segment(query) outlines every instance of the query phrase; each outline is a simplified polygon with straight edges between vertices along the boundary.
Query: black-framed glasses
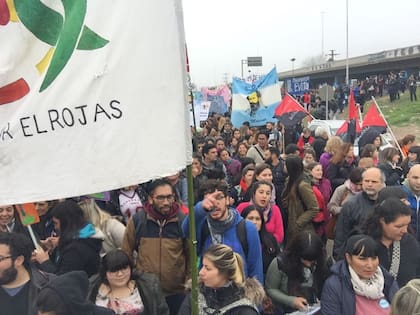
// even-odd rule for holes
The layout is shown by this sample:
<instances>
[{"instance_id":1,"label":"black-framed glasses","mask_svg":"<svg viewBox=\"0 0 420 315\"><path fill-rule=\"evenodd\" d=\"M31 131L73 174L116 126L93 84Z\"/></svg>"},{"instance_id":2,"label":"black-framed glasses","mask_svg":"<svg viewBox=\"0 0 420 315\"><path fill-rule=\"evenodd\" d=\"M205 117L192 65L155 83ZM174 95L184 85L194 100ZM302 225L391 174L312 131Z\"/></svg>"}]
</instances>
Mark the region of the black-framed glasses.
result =
<instances>
[{"instance_id":1,"label":"black-framed glasses","mask_svg":"<svg viewBox=\"0 0 420 315\"><path fill-rule=\"evenodd\" d=\"M154 197L157 201L162 202L166 199L168 202L172 202L175 201L175 197L172 193L171 195L160 195L154 196Z\"/></svg>"},{"instance_id":2,"label":"black-framed glasses","mask_svg":"<svg viewBox=\"0 0 420 315\"><path fill-rule=\"evenodd\" d=\"M7 259L12 258L14 257L11 255L3 257L0 256L0 262L1 262Z\"/></svg>"}]
</instances>

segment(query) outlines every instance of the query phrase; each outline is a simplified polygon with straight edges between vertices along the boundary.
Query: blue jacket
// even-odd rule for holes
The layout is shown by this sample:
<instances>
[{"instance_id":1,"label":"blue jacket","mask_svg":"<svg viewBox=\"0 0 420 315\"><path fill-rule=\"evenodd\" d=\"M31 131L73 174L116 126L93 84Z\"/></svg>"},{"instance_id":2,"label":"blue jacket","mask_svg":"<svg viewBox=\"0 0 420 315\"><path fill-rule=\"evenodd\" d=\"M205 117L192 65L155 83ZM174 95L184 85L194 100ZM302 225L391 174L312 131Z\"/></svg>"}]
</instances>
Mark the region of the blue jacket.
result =
<instances>
[{"instance_id":1,"label":"blue jacket","mask_svg":"<svg viewBox=\"0 0 420 315\"><path fill-rule=\"evenodd\" d=\"M408 198L406 199L409 201L411 210L411 219L410 226L414 233L415 238L420 242L420 219L419 215L420 205L420 196L416 196L411 190L409 186L407 179L402 186L403 190L407 193Z\"/></svg>"},{"instance_id":2,"label":"blue jacket","mask_svg":"<svg viewBox=\"0 0 420 315\"><path fill-rule=\"evenodd\" d=\"M245 253L237 236L236 226L243 219L235 209L234 223L230 228L226 230L223 236L223 244L230 246L234 251L241 255L244 265L244 270L246 277L254 277L262 283L263 283L263 276L262 253L260 241L257 229L252 222L246 221L246 233L248 245L248 254L245 258ZM196 226L197 254L200 257L212 243L212 240L210 235L206 237L203 244L201 244L201 232L203 229L203 224L207 224L207 217L208 213L202 206L202 202L199 202L194 206ZM189 239L189 217L186 217L183 223L182 228L184 235Z\"/></svg>"},{"instance_id":3,"label":"blue jacket","mask_svg":"<svg viewBox=\"0 0 420 315\"><path fill-rule=\"evenodd\" d=\"M355 293L353 289L347 263L343 259L331 267L331 275L326 281L323 288L321 299L321 313L324 315L355 315L356 311L355 305L356 305ZM398 290L398 285L394 279L386 270L381 267L384 277L384 288L383 292L387 301L391 304L392 299L394 295Z\"/></svg>"}]
</instances>

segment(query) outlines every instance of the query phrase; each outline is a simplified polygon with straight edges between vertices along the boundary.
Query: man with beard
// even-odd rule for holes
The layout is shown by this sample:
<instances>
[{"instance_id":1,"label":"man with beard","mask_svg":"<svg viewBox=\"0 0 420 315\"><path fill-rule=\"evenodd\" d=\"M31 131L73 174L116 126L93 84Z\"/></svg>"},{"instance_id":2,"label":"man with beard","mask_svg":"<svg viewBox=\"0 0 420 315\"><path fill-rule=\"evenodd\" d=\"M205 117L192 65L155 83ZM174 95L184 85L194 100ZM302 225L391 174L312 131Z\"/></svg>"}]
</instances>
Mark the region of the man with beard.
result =
<instances>
[{"instance_id":1,"label":"man with beard","mask_svg":"<svg viewBox=\"0 0 420 315\"><path fill-rule=\"evenodd\" d=\"M177 314L180 306L184 298L184 284L189 276L189 265L188 242L184 237L182 232L181 225L184 218L180 205L176 200L176 193L172 185L165 179L159 179L152 182L149 187L149 197L143 209L138 212L128 221L122 247L125 252L134 259L133 251L137 251L136 262L137 271L154 273L158 276L161 282L161 286L167 302L171 314Z\"/></svg>"},{"instance_id":2,"label":"man with beard","mask_svg":"<svg viewBox=\"0 0 420 315\"><path fill-rule=\"evenodd\" d=\"M344 254L344 247L347 239L354 228L360 228L371 213L373 213L379 191L385 187L385 176L379 168L375 167L371 167L364 171L362 175L362 191L349 199L343 206L337 220L334 242L333 255L336 260L342 259Z\"/></svg>"},{"instance_id":3,"label":"man with beard","mask_svg":"<svg viewBox=\"0 0 420 315\"><path fill-rule=\"evenodd\" d=\"M30 263L33 247L32 243L25 235L16 233L8 233L0 232L0 314L6 314L33 315L37 314L36 309L36 301L39 290L48 282L48 275L41 272L34 268L31 268Z\"/></svg>"},{"instance_id":4,"label":"man with beard","mask_svg":"<svg viewBox=\"0 0 420 315\"><path fill-rule=\"evenodd\" d=\"M229 208L228 186L225 181L215 180L208 180L202 188L204 198L196 204L194 210L195 212L197 248L197 255L201 256L211 244L224 244L229 246L243 258L245 276L250 278L255 277L263 284L262 253L258 231L253 223L242 218L235 208ZM182 227L185 235L189 238L189 216L184 221ZM243 225L244 231L240 232L239 225ZM241 233L246 237L242 241Z\"/></svg>"}]
</instances>

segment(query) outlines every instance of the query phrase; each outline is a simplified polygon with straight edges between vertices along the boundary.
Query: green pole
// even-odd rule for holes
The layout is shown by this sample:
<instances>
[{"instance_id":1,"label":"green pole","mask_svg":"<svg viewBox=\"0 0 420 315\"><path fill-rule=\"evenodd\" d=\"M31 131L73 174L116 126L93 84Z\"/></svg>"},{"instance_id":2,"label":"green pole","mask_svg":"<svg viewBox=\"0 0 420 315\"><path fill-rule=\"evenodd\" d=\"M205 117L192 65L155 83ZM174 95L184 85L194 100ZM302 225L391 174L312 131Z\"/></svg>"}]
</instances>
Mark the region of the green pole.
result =
<instances>
[{"instance_id":1,"label":"green pole","mask_svg":"<svg viewBox=\"0 0 420 315\"><path fill-rule=\"evenodd\" d=\"M189 233L190 237L189 241L190 255L191 277L192 281L191 302L191 315L198 315L198 278L197 255L197 251L196 228L195 223L194 200L193 181L192 170L192 166L188 164L187 169L188 195L189 221Z\"/></svg>"}]
</instances>

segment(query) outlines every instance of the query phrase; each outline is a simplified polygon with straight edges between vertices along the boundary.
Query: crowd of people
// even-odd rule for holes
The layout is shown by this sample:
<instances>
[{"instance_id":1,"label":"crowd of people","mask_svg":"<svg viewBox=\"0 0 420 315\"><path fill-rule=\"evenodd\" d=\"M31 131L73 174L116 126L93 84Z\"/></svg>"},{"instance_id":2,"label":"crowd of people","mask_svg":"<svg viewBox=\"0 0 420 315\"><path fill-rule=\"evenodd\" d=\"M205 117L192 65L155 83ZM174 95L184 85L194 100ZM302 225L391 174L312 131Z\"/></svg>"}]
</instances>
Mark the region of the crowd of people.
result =
<instances>
[{"instance_id":1,"label":"crowd of people","mask_svg":"<svg viewBox=\"0 0 420 315\"><path fill-rule=\"evenodd\" d=\"M420 311L420 284L416 278L420 276L420 149L413 136L408 136L402 152L394 148L380 150L380 142L374 137L360 149L360 156L354 156L353 144L343 142L338 136L331 136L320 126L313 135L304 127L297 142L282 147L283 128L271 122L259 129L245 124L239 129L233 128L229 118L211 115L202 133L194 135L192 167L194 198L194 218L189 216L186 178L183 172L141 184L122 188L109 193L109 197L98 201L87 195L63 200L41 201L34 204L41 219L29 229L22 225L14 205L0 205L0 301L2 314L54 314L58 315L93 314L191 314L193 295L189 292L191 276L190 245L190 225L194 219L199 269L198 305L201 314L286 314L299 311L323 314L413 314Z\"/></svg>"}]
</instances>

